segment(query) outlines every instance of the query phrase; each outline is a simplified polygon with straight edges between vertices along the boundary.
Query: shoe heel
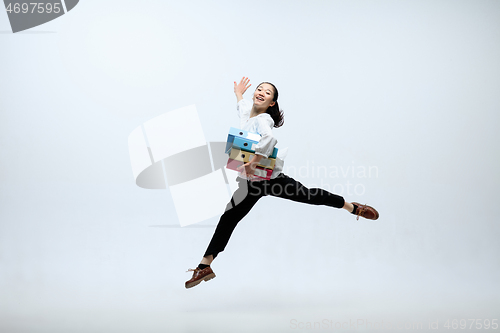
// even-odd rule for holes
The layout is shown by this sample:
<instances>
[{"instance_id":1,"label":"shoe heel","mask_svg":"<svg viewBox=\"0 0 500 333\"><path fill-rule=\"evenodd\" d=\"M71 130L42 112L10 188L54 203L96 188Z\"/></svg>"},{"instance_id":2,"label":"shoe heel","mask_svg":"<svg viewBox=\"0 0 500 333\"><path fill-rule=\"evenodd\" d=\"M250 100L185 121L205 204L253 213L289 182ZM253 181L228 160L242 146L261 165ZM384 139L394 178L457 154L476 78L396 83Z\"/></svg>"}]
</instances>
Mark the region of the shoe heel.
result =
<instances>
[{"instance_id":1,"label":"shoe heel","mask_svg":"<svg viewBox=\"0 0 500 333\"><path fill-rule=\"evenodd\" d=\"M217 276L213 273L208 275L202 280L207 281L208 281L216 277Z\"/></svg>"},{"instance_id":2,"label":"shoe heel","mask_svg":"<svg viewBox=\"0 0 500 333\"><path fill-rule=\"evenodd\" d=\"M196 286L201 283L201 280L197 280L199 281L196 281L192 283L185 286L187 290L188 289L191 288L195 286Z\"/></svg>"}]
</instances>

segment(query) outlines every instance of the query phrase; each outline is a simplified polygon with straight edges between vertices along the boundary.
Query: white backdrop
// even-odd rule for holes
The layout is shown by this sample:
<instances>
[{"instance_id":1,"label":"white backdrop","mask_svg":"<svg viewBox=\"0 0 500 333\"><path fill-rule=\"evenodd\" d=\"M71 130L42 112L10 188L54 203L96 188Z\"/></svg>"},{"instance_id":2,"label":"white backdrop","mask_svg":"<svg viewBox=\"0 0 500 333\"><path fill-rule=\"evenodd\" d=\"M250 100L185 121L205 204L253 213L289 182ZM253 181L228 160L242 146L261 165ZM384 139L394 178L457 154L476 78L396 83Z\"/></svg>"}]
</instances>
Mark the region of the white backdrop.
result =
<instances>
[{"instance_id":1,"label":"white backdrop","mask_svg":"<svg viewBox=\"0 0 500 333\"><path fill-rule=\"evenodd\" d=\"M479 319L466 325L486 324L485 320L500 319L498 194L499 176L500 1L168 1L82 1L64 17L24 32L11 34L6 12L0 10L0 178L0 332L273 332L306 331L309 324L317 331L374 330L391 324L394 331L407 331L412 325L421 331L446 331L446 320ZM218 219L211 219L196 227L180 228L169 190L144 190L134 184L126 140L131 130L159 114L196 103L207 141L224 141L229 127L238 125L232 82L249 76L253 84L247 98L260 81L271 81L278 87L286 125L274 131L279 147L290 147L284 171L306 185L334 189L348 200L369 203L380 211L379 221L361 220L334 208L311 206L269 197L263 198L235 230L229 244L212 265L218 278L186 291L184 283L203 255ZM322 166L340 173L317 176ZM357 173L371 168L372 174Z\"/></svg>"}]
</instances>

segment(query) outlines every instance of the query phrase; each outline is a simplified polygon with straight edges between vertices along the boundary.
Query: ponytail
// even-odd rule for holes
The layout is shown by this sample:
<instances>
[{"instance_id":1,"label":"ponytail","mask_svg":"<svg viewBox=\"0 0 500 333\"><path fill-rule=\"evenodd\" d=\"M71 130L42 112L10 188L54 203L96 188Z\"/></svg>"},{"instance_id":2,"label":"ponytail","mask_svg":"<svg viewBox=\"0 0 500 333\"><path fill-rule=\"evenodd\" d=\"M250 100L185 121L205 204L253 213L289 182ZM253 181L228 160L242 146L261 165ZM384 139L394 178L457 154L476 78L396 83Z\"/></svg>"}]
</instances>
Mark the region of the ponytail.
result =
<instances>
[{"instance_id":1,"label":"ponytail","mask_svg":"<svg viewBox=\"0 0 500 333\"><path fill-rule=\"evenodd\" d=\"M271 117L274 121L274 127L277 128L281 127L284 123L284 114L283 110L280 110L277 101L275 101L275 104L271 107L269 107L266 111Z\"/></svg>"}]
</instances>

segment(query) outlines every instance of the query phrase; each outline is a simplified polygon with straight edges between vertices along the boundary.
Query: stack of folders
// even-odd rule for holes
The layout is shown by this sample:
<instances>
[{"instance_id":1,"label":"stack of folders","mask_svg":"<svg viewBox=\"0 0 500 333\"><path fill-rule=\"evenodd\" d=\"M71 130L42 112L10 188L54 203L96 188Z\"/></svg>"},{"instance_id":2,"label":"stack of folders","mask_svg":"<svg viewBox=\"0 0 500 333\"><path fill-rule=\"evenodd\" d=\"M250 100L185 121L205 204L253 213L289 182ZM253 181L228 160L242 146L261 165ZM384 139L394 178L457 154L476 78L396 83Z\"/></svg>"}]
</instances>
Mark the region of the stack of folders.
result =
<instances>
[{"instance_id":1,"label":"stack of folders","mask_svg":"<svg viewBox=\"0 0 500 333\"><path fill-rule=\"evenodd\" d=\"M245 163L251 161L255 154L255 147L258 143L261 137L259 134L246 131L231 127L229 133L226 146L226 152L229 156L227 167L229 169L240 171L236 169ZM268 158L262 158L256 168L254 176L258 178L269 180L270 179L275 165L278 149L276 147Z\"/></svg>"}]
</instances>

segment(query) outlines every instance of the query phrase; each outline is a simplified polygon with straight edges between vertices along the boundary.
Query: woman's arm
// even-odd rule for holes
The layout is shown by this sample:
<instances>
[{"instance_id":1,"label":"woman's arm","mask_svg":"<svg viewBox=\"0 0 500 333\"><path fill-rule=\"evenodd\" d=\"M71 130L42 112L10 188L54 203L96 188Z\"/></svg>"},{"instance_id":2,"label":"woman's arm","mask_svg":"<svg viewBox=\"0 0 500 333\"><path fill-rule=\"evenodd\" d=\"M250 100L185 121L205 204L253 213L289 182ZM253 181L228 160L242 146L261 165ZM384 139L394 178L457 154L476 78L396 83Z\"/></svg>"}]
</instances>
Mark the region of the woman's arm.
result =
<instances>
[{"instance_id":1,"label":"woman's arm","mask_svg":"<svg viewBox=\"0 0 500 333\"><path fill-rule=\"evenodd\" d=\"M253 177L255 173L255 170L260 161L264 156L260 155L254 154L254 157L248 162L238 167L237 170L241 171L244 167L245 171L245 175L250 178L254 178Z\"/></svg>"},{"instance_id":2,"label":"woman's arm","mask_svg":"<svg viewBox=\"0 0 500 333\"><path fill-rule=\"evenodd\" d=\"M272 127L274 124L273 120L271 119L269 115L265 116L259 115L257 120L258 122L258 131L261 135L259 142L255 148L255 153L253 159L241 166L238 170L241 170L244 166L245 172L247 177L252 178L255 173L256 166L258 165L261 159L265 157L269 157L272 153L277 142L277 140L273 137L272 132Z\"/></svg>"},{"instance_id":3,"label":"woman's arm","mask_svg":"<svg viewBox=\"0 0 500 333\"><path fill-rule=\"evenodd\" d=\"M257 130L261 137L258 143L255 147L255 153L259 155L263 155L264 157L268 157L272 154L275 147L277 143L277 139L273 136L272 131L273 125L274 127L274 122L268 113L264 114L258 115L256 120L258 125Z\"/></svg>"},{"instance_id":4,"label":"woman's arm","mask_svg":"<svg viewBox=\"0 0 500 333\"><path fill-rule=\"evenodd\" d=\"M235 80L234 83L234 91L238 102L243 99L243 95L246 91L251 85L252 84L249 84L250 80L246 77L243 77L238 85Z\"/></svg>"}]
</instances>

